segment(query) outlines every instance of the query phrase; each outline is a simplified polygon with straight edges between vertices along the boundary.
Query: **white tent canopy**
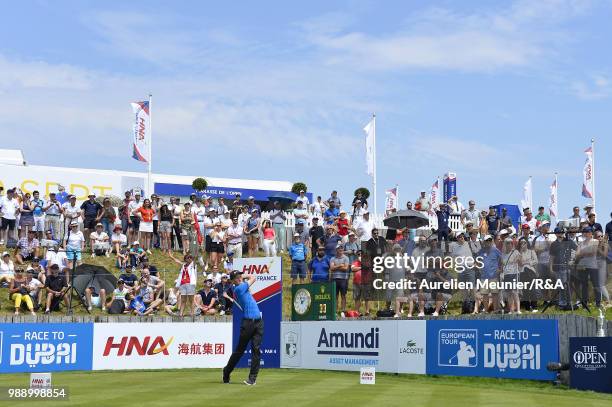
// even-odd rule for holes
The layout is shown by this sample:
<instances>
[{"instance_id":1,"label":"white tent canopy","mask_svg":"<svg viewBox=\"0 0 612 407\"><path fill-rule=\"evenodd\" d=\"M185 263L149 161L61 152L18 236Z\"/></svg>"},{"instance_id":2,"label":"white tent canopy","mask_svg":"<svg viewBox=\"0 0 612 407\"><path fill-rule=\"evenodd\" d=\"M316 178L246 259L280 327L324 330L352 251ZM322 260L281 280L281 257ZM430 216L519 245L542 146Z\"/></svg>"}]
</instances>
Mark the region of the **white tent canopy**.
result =
<instances>
[{"instance_id":1,"label":"white tent canopy","mask_svg":"<svg viewBox=\"0 0 612 407\"><path fill-rule=\"evenodd\" d=\"M21 166L25 165L25 159L22 150L4 149L0 149L0 164L17 165Z\"/></svg>"}]
</instances>

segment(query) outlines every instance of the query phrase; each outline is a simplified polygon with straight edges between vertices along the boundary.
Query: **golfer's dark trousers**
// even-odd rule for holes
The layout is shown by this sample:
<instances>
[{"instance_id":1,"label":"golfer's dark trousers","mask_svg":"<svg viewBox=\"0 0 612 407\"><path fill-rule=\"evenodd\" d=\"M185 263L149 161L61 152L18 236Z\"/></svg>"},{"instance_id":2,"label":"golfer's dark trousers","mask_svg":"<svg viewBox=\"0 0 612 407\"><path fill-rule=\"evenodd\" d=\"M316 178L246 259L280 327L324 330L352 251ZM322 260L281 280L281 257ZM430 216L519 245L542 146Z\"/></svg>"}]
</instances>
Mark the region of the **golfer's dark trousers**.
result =
<instances>
[{"instance_id":1,"label":"golfer's dark trousers","mask_svg":"<svg viewBox=\"0 0 612 407\"><path fill-rule=\"evenodd\" d=\"M256 320L243 318L241 323L240 330L239 341L237 346L230 358L227 365L224 369L225 374L229 376L244 353L246 349L248 342L251 341L251 363L249 377L250 381L256 381L260 366L261 352L261 344L263 335L264 325L262 318Z\"/></svg>"}]
</instances>

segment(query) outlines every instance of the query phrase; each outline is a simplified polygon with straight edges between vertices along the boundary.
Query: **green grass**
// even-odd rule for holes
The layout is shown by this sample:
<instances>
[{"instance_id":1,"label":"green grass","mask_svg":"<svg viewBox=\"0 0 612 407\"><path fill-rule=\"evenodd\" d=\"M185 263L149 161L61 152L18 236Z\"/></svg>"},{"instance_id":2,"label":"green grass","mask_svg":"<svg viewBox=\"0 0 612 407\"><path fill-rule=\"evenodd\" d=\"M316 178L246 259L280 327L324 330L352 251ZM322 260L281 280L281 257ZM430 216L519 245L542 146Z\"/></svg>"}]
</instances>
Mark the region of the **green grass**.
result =
<instances>
[{"instance_id":1,"label":"green grass","mask_svg":"<svg viewBox=\"0 0 612 407\"><path fill-rule=\"evenodd\" d=\"M159 250L153 250L153 254L149 256L150 262L158 268L160 277L165 280L169 286L177 278L179 266L170 258L166 255L162 254ZM283 273L283 317L287 318L291 318L291 282L290 275L291 263L287 254L282 255ZM118 276L120 271L115 267L115 259L111 256L110 258L102 257L91 258L89 255L84 255L82 260L86 263L102 266L106 268L111 272ZM14 310L13 306L8 302L8 289L4 288L0 288L0 315L12 314ZM451 314L460 314L460 302L453 299L449 305L449 310ZM592 315L582 309L574 311L577 315L592 316L596 317L598 315L593 303L591 308ZM354 304L351 285L349 283L349 291L347 295L347 307L352 310ZM85 310L80 306L75 309L75 315L86 315ZM606 318L612 321L612 308L606 309ZM203 281L201 271L198 276L198 289L202 287ZM92 310L92 315L102 315L101 309ZM561 313L552 307L546 312L551 313ZM181 253L176 252L174 255L177 259L183 258ZM612 291L612 278L609 284L609 290ZM4 251L4 247L0 245L0 252ZM382 301L379 306L385 306ZM376 311L376 305L372 308ZM24 311L22 315L28 314Z\"/></svg>"},{"instance_id":2,"label":"green grass","mask_svg":"<svg viewBox=\"0 0 612 407\"><path fill-rule=\"evenodd\" d=\"M67 372L53 374L53 386L58 387L68 387L69 401L45 401L44 406L186 406L319 406L427 406L511 406L515 407L536 406L574 407L607 406L612 405L612 395L571 390L561 387L554 387L548 383L476 378L431 377L408 375L377 374L375 385L360 385L358 372L335 372L311 370L262 369L256 386L248 387L241 383L248 373L245 369L237 369L232 376L233 383L226 385L220 383L220 370L188 370L138 371ZM28 375L24 374L2 375L2 387L12 386L27 387ZM9 402L0 400L0 406L35 406L38 401Z\"/></svg>"}]
</instances>

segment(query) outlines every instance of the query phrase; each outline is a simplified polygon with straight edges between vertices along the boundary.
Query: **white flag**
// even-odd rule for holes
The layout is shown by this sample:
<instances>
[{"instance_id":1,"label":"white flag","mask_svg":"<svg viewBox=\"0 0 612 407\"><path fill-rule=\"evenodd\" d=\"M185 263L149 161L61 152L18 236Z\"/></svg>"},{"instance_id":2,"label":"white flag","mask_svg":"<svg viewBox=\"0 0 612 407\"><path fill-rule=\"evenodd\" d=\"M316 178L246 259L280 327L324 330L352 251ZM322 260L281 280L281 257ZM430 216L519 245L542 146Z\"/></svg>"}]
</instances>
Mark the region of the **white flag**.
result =
<instances>
[{"instance_id":1,"label":"white flag","mask_svg":"<svg viewBox=\"0 0 612 407\"><path fill-rule=\"evenodd\" d=\"M149 150L148 148L150 141L150 126L149 103L148 101L144 101L140 102L135 102L131 103L134 115L133 136L134 137L133 144L133 153L132 157L137 160L143 162L148 162L150 158L148 155Z\"/></svg>"},{"instance_id":2,"label":"white flag","mask_svg":"<svg viewBox=\"0 0 612 407\"><path fill-rule=\"evenodd\" d=\"M586 158L583 170L583 175L582 196L588 198L593 198L593 159L592 148L590 147L585 150Z\"/></svg>"},{"instance_id":3,"label":"white flag","mask_svg":"<svg viewBox=\"0 0 612 407\"><path fill-rule=\"evenodd\" d=\"M549 213L551 217L556 217L558 213L558 206L557 185L557 181L556 176L550 188Z\"/></svg>"},{"instance_id":4,"label":"white flag","mask_svg":"<svg viewBox=\"0 0 612 407\"><path fill-rule=\"evenodd\" d=\"M439 202L440 189L439 186L439 179L436 179L436 180L432 185L430 192L430 208L428 212L433 213L434 209Z\"/></svg>"},{"instance_id":5,"label":"white flag","mask_svg":"<svg viewBox=\"0 0 612 407\"><path fill-rule=\"evenodd\" d=\"M532 187L532 181L531 176L525 183L523 189L523 198L521 202L522 209L528 208L533 209Z\"/></svg>"},{"instance_id":6,"label":"white flag","mask_svg":"<svg viewBox=\"0 0 612 407\"><path fill-rule=\"evenodd\" d=\"M373 119L363 128L366 133L366 152L367 174L373 177L375 170L374 166L375 156L375 118L371 118Z\"/></svg>"},{"instance_id":7,"label":"white flag","mask_svg":"<svg viewBox=\"0 0 612 407\"><path fill-rule=\"evenodd\" d=\"M386 200L385 201L385 210L386 214L387 214L391 213L393 209L397 210L398 209L397 188L397 187L393 188L385 191Z\"/></svg>"}]
</instances>

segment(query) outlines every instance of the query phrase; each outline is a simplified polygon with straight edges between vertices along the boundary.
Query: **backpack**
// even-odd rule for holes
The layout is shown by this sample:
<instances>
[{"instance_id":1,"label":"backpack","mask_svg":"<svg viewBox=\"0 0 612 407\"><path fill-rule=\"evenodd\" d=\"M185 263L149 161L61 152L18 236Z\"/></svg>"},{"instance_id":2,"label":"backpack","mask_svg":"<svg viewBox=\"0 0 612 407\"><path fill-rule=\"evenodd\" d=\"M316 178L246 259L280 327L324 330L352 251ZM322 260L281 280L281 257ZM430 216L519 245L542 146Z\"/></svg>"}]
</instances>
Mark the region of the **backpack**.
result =
<instances>
[{"instance_id":1,"label":"backpack","mask_svg":"<svg viewBox=\"0 0 612 407\"><path fill-rule=\"evenodd\" d=\"M112 303L108 310L109 315L110 314L122 314L125 310L125 304L123 300L119 299L115 299Z\"/></svg>"},{"instance_id":2,"label":"backpack","mask_svg":"<svg viewBox=\"0 0 612 407\"><path fill-rule=\"evenodd\" d=\"M393 310L389 309L382 309L377 311L376 316L380 318L390 318L394 317L395 314Z\"/></svg>"}]
</instances>

